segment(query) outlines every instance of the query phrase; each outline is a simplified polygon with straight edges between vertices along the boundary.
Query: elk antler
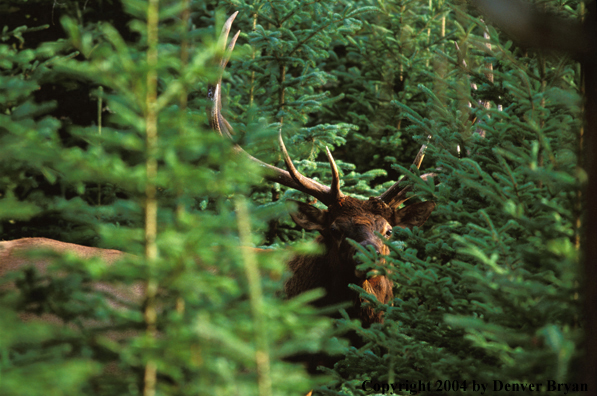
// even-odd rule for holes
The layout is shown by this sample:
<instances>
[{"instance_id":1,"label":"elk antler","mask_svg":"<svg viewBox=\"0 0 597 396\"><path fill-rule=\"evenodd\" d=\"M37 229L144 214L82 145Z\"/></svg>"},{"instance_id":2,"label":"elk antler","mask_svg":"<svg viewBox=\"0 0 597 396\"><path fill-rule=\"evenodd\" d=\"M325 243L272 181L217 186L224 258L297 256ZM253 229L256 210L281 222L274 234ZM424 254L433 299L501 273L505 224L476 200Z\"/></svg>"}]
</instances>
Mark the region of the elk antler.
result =
<instances>
[{"instance_id":1,"label":"elk antler","mask_svg":"<svg viewBox=\"0 0 597 396\"><path fill-rule=\"evenodd\" d=\"M235 150L261 166L265 167L268 171L265 177L269 180L300 191L312 196L328 206L332 205L344 196L340 190L340 182L338 170L329 150L326 146L326 152L332 171L332 186L328 187L299 173L295 168L284 144L280 129L279 138L279 143L287 169L287 171L263 162L247 153L239 146L235 144ZM232 127L221 113L221 90L222 74L231 54L240 32L237 32L226 49L226 44L233 21L237 15L238 11L229 17L222 29L218 43L222 51L223 55L220 61L220 75L215 86L208 86L208 98L213 102L210 117L210 123L213 129L221 135L231 139Z\"/></svg>"},{"instance_id":2,"label":"elk antler","mask_svg":"<svg viewBox=\"0 0 597 396\"><path fill-rule=\"evenodd\" d=\"M407 200L406 194L412 190L412 186L407 186L401 189L400 186L402 184L402 180L397 182L380 195L378 198L391 207L394 208L398 206ZM425 151L428 145L423 144L420 149L413 163L419 170L420 166L425 155ZM426 173L428 174L421 175L421 179L425 180L429 177L435 176L435 173Z\"/></svg>"}]
</instances>

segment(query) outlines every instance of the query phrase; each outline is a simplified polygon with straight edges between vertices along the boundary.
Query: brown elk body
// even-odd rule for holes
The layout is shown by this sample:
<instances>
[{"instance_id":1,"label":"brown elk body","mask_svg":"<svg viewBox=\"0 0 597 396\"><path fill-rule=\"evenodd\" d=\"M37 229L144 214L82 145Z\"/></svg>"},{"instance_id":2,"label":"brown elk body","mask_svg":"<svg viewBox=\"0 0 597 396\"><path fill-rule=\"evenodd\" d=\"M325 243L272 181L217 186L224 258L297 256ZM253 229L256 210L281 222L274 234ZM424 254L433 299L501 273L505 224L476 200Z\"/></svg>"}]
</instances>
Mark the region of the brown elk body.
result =
<instances>
[{"instance_id":1,"label":"brown elk body","mask_svg":"<svg viewBox=\"0 0 597 396\"><path fill-rule=\"evenodd\" d=\"M48 268L53 262L55 258L37 254L31 255L36 251L43 252L47 251L60 254L71 254L80 259L86 259L99 258L109 266L114 264L130 255L119 250L97 248L62 242L45 238L23 238L15 240L0 242L0 279L10 272L21 270L31 267L35 269L39 275L44 276L48 274ZM108 302L113 306L121 306L118 301L141 304L144 293L144 285L140 283L129 285L119 285L99 282L92 284L94 290L103 292L108 298ZM63 323L58 317L50 314L43 314L39 318L45 321L55 323ZM24 320L38 319L38 315L32 311L20 313L20 317ZM12 284L6 284L0 287L0 291L14 288ZM88 323L88 325L93 326L97 323Z\"/></svg>"},{"instance_id":2,"label":"brown elk body","mask_svg":"<svg viewBox=\"0 0 597 396\"><path fill-rule=\"evenodd\" d=\"M60 253L72 253L81 258L87 259L95 257L99 257L108 264L112 264L127 254L118 250L108 249L102 249L62 242L46 238L22 238L17 240L5 241L0 241L0 278L7 272L19 269L23 265L28 263L32 260L24 256L25 253L34 249L45 249ZM38 269L45 269L51 261L40 258L37 262Z\"/></svg>"}]
</instances>

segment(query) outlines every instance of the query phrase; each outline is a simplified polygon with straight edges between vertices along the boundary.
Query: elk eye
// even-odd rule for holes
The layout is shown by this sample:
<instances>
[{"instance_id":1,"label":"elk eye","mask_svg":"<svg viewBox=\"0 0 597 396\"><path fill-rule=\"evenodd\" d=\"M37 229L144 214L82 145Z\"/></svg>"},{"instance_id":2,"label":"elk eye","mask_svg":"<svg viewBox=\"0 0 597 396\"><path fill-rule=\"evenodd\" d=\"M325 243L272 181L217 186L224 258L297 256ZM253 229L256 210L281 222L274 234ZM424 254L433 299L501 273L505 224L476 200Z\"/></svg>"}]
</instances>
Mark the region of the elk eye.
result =
<instances>
[{"instance_id":1,"label":"elk eye","mask_svg":"<svg viewBox=\"0 0 597 396\"><path fill-rule=\"evenodd\" d=\"M392 229L388 229L390 230L386 231L386 237L390 237L392 235L393 231Z\"/></svg>"},{"instance_id":2,"label":"elk eye","mask_svg":"<svg viewBox=\"0 0 597 396\"><path fill-rule=\"evenodd\" d=\"M340 238L341 234L340 230L339 229L336 225L332 225L330 228L330 231L333 237L336 238Z\"/></svg>"}]
</instances>

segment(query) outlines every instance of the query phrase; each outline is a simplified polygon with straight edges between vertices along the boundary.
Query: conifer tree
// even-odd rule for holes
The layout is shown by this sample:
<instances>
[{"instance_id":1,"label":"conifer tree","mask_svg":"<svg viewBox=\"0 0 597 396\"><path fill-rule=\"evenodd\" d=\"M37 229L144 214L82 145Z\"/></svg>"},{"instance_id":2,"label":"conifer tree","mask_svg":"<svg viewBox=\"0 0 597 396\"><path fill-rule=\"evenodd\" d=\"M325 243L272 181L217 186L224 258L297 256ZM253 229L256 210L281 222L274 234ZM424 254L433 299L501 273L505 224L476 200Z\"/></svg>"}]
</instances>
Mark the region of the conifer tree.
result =
<instances>
[{"instance_id":1,"label":"conifer tree","mask_svg":"<svg viewBox=\"0 0 597 396\"><path fill-rule=\"evenodd\" d=\"M543 55L514 47L477 16L467 15L459 8L447 15L446 30L456 31L456 47L439 42L433 50L436 59L418 74L434 76L430 82L417 85L427 98L425 111L403 99L393 102L411 124L407 129L414 136L432 135L429 152L441 184L425 183L405 167L398 168L413 181L418 196L437 201L432 230L401 231L398 235L404 246L389 245L395 254L389 265L376 268L389 273L396 286L394 306L378 307L386 311L386 323L367 330L356 328L370 343L364 348L350 351L345 361L336 366L337 387L328 387L326 394L338 394L333 388L352 394L367 394L375 389L369 385L382 382L414 386L424 394L479 394L472 381L507 394L506 383L543 383L543 394L555 383L577 383L574 361L580 354L579 306L577 277L580 209L579 195L583 174L578 172L580 118L580 75L578 65L563 57ZM579 4L560 11L570 17L578 17ZM373 381L362 388L363 380ZM419 389L418 381L428 385ZM344 325L355 328L348 320Z\"/></svg>"},{"instance_id":2,"label":"conifer tree","mask_svg":"<svg viewBox=\"0 0 597 396\"><path fill-rule=\"evenodd\" d=\"M12 274L1 281L17 283L19 294L9 288L2 296L3 359L1 373L3 395L57 394L233 394L290 394L301 388L305 393L313 386L303 368L281 361L284 357L305 350L319 350L328 340L329 320L318 318L307 304L317 292L289 302L278 298L284 253L254 256L250 250L239 248L256 243L251 232L254 206L240 198L258 178L258 169L235 155L230 143L205 128L204 113L187 100L193 87L204 93L206 84L215 79L219 70L211 64L217 53L213 27L215 19L209 20L210 29L201 31L177 20L190 13L189 4L173 1L123 3L130 15L133 40L128 40L108 22L88 25L75 17L63 16L60 21L67 36L62 42L45 44L36 50L20 50L4 45L1 50L11 57L3 66L8 70L3 76L3 148L12 148L3 159L2 220L10 224L49 211L61 211L65 217L86 219L86 225L101 239L99 244L133 253L114 267L97 260L81 260L69 255L57 259L48 274L27 271ZM93 95L112 111L100 126L62 125L29 96L39 83L18 72L36 67L36 57L45 61L48 57L60 55L62 51L76 55L76 59L55 58L39 79L69 80L95 87ZM144 285L143 304L114 308L107 302L105 294L90 287L90 282L117 283L129 288ZM78 195L47 198L40 194L23 194L27 179L40 177L73 190ZM19 322L16 311L59 316L67 325L63 327ZM123 339L113 339L106 334L123 331L129 335ZM60 135L61 130L77 140L75 145ZM195 37L193 54L189 53L190 37ZM115 191L110 197L102 196L106 188ZM92 188L93 197L85 193Z\"/></svg>"}]
</instances>

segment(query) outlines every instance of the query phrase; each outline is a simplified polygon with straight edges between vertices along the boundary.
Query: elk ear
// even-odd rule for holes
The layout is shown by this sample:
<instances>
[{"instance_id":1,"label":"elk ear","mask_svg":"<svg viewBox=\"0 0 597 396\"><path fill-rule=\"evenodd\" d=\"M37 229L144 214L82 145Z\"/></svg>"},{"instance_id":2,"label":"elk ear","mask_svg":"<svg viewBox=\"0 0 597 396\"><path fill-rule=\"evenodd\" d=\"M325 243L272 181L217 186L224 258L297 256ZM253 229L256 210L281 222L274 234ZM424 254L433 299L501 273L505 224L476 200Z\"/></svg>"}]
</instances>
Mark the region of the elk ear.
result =
<instances>
[{"instance_id":1,"label":"elk ear","mask_svg":"<svg viewBox=\"0 0 597 396\"><path fill-rule=\"evenodd\" d=\"M325 223L325 216L326 212L319 209L311 205L299 201L291 200L287 200L286 204L292 218L297 225L307 230L323 230Z\"/></svg>"},{"instance_id":2,"label":"elk ear","mask_svg":"<svg viewBox=\"0 0 597 396\"><path fill-rule=\"evenodd\" d=\"M392 226L398 226L411 229L415 226L419 227L424 224L436 206L435 202L427 201L413 204L394 212Z\"/></svg>"}]
</instances>

